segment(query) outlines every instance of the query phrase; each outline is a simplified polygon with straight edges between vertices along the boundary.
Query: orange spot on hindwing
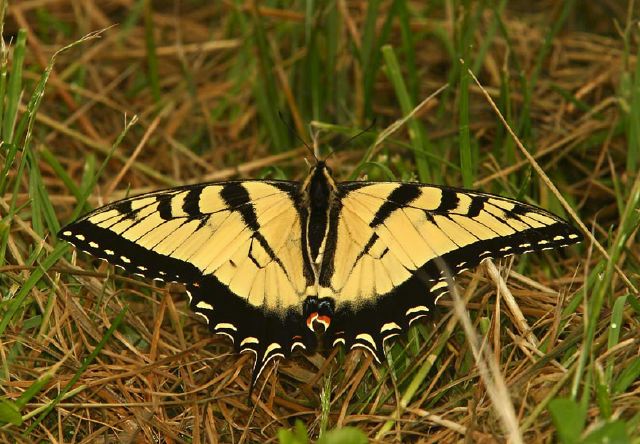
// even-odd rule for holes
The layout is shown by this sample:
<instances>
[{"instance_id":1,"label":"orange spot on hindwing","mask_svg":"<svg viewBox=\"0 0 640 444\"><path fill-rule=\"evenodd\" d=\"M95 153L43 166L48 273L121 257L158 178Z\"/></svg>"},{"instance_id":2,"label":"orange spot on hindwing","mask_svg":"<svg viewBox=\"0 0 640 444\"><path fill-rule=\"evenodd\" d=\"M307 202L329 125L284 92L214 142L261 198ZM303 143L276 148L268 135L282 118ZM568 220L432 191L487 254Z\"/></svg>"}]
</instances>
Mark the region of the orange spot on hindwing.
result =
<instances>
[{"instance_id":1,"label":"orange spot on hindwing","mask_svg":"<svg viewBox=\"0 0 640 444\"><path fill-rule=\"evenodd\" d=\"M317 312L313 312L307 317L306 324L308 329L317 334L322 334L327 331L330 325L331 321L331 317L326 315L321 315Z\"/></svg>"}]
</instances>

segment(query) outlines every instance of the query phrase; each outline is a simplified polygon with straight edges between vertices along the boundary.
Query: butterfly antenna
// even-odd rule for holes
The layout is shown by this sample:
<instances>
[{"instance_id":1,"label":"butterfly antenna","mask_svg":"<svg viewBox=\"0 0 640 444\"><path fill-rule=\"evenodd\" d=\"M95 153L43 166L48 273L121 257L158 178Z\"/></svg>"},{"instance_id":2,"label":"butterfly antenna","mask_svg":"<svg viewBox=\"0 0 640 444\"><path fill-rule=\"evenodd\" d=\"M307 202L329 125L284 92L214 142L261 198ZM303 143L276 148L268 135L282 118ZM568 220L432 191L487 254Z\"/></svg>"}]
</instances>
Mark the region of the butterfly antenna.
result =
<instances>
[{"instance_id":1,"label":"butterfly antenna","mask_svg":"<svg viewBox=\"0 0 640 444\"><path fill-rule=\"evenodd\" d=\"M378 119L374 118L369 126L359 132L355 135L351 137L344 142L339 145L334 149L332 151L325 159L326 160L328 159L338 151L338 150L347 145L355 139L359 137L370 130L375 126L377 120Z\"/></svg>"},{"instance_id":2,"label":"butterfly antenna","mask_svg":"<svg viewBox=\"0 0 640 444\"><path fill-rule=\"evenodd\" d=\"M281 111L277 111L280 118L284 124L289 130L291 134L307 148L316 161L317 163L318 159L312 147L300 137L294 127L286 120Z\"/></svg>"},{"instance_id":3,"label":"butterfly antenna","mask_svg":"<svg viewBox=\"0 0 640 444\"><path fill-rule=\"evenodd\" d=\"M313 145L314 157L316 158L316 162L320 155L320 153L318 139L318 134L319 133L315 132L312 135Z\"/></svg>"}]
</instances>

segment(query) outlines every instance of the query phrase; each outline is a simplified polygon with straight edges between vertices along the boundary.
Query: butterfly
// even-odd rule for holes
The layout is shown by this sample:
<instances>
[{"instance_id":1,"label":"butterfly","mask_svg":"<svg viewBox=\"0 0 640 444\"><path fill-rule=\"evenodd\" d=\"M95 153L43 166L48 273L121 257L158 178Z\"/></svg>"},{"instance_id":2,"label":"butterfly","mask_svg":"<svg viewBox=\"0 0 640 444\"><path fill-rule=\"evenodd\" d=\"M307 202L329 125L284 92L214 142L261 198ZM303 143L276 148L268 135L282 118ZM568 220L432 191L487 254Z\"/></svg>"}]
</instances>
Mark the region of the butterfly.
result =
<instances>
[{"instance_id":1,"label":"butterfly","mask_svg":"<svg viewBox=\"0 0 640 444\"><path fill-rule=\"evenodd\" d=\"M442 264L453 275L476 266L485 259L561 247L581 241L583 235L564 220L540 208L508 198L482 192L418 183L356 181L336 182L326 161L317 160L304 181L262 180L240 180L189 185L127 198L96 209L60 230L58 236L82 250L142 277L185 284L191 308L206 321L211 331L231 338L237 352L254 352L251 389L271 359L288 357L297 349L312 353L320 345L367 349L380 363L385 357L385 341L407 329L411 323L433 311L436 302L448 289Z\"/></svg>"}]
</instances>

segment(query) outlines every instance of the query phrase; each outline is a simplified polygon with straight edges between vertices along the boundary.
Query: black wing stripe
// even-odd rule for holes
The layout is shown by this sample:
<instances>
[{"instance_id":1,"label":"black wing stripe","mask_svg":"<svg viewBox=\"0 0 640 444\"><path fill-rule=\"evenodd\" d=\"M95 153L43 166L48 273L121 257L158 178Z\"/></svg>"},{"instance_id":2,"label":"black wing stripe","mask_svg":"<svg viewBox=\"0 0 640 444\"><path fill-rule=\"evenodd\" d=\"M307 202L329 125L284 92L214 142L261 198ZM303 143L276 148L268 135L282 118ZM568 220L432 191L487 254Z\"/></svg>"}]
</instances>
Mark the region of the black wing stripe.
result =
<instances>
[{"instance_id":1,"label":"black wing stripe","mask_svg":"<svg viewBox=\"0 0 640 444\"><path fill-rule=\"evenodd\" d=\"M260 232L260 227L256 213L252 204L252 200L246 188L240 183L233 183L223 187L220 194L229 207L241 214L243 220L253 232L253 236L267 253L271 259L277 263L286 274L288 272L272 248L264 237Z\"/></svg>"},{"instance_id":2,"label":"black wing stripe","mask_svg":"<svg viewBox=\"0 0 640 444\"><path fill-rule=\"evenodd\" d=\"M197 188L195 188L188 191L183 203L182 210L192 219L200 219L204 218L205 214L200 211L200 207L199 203L202 190Z\"/></svg>"},{"instance_id":3,"label":"black wing stripe","mask_svg":"<svg viewBox=\"0 0 640 444\"><path fill-rule=\"evenodd\" d=\"M359 245L362 249L358 254L353 263L353 266L347 272L347 277L344 282L350 279L359 262L364 256L369 254L370 250L379 238L379 237L374 231L365 245ZM359 219L366 228L368 222L362 218L358 213L345 207L344 212L348 211L350 216ZM351 239L358 238L352 233L350 225L345 224L345 227ZM331 284L330 279L325 282L321 282L321 286L326 286L332 288L332 290L337 291ZM379 263L385 271L388 279L391 280L391 276L390 272L383 263ZM391 254L400 262L396 255L392 252ZM333 264L334 260L332 256L330 264ZM333 252L335 256L335 247ZM333 225L337 227L337 224Z\"/></svg>"},{"instance_id":4,"label":"black wing stripe","mask_svg":"<svg viewBox=\"0 0 640 444\"><path fill-rule=\"evenodd\" d=\"M161 195L156 197L158 204L157 209L161 218L166 221L171 220L174 218L171 208L171 202L174 196L170 194L165 195Z\"/></svg>"},{"instance_id":5,"label":"black wing stripe","mask_svg":"<svg viewBox=\"0 0 640 444\"><path fill-rule=\"evenodd\" d=\"M470 217L477 217L483 209L486 202L487 198L483 196L472 196L471 204L469 207L467 215Z\"/></svg>"},{"instance_id":6,"label":"black wing stripe","mask_svg":"<svg viewBox=\"0 0 640 444\"><path fill-rule=\"evenodd\" d=\"M350 216L360 219L366 226L367 224L371 225L362 215L360 212L345 208L344 211L349 211ZM378 234L374 232L372 236L367 243L363 249L364 250L368 244L369 250L373 244L378 238ZM404 256L409 256L409 255L405 247L412 247L410 246L406 246L398 243L397 247L403 250ZM384 221L380 224L376 224L377 227L384 226L389 233L393 233L391 229ZM398 262L402 263L403 262L396 252L392 249L388 251L396 258ZM393 211L389 213L385 219L387 219L396 211L402 211L402 207L398 207ZM361 252L360 256L363 256L365 253ZM374 240L373 235L377 236ZM435 221L431 222L435 225ZM412 227L416 228L413 224Z\"/></svg>"},{"instance_id":7,"label":"black wing stripe","mask_svg":"<svg viewBox=\"0 0 640 444\"><path fill-rule=\"evenodd\" d=\"M420 192L419 188L410 184L402 184L393 190L379 209L370 223L370 227L375 227L383 223L397 209L407 205L416 198L420 196Z\"/></svg>"},{"instance_id":8,"label":"black wing stripe","mask_svg":"<svg viewBox=\"0 0 640 444\"><path fill-rule=\"evenodd\" d=\"M363 257L379 238L378 234L374 232L366 244L362 247L362 251L358 254L358 259ZM368 222L359 212L346 208L342 211L348 211L350 216L359 219L367 227ZM326 280L321 280L320 285L330 287L330 273L326 273L323 268L323 275L326 275ZM387 249L387 253L392 255L398 263L402 263L401 259L393 249ZM331 268L332 270L335 253L335 245L333 248L333 255L326 257L326 262L330 259ZM387 273L387 275L391 281L391 271L387 269L383 263L381 264ZM347 273L350 275L357 264L355 260L353 268ZM388 230L389 230L385 223L381 224ZM333 227L337 229L337 224L333 224ZM356 238L352 233L350 238ZM346 230L350 231L348 225ZM405 250L404 255L408 254ZM404 246L400 245L398 246L401 248Z\"/></svg>"},{"instance_id":9,"label":"black wing stripe","mask_svg":"<svg viewBox=\"0 0 640 444\"><path fill-rule=\"evenodd\" d=\"M331 277L334 272L334 265L338 234L338 221L341 216L342 207L339 203L330 210L329 220L333 221L329 226L326 239L325 250L322 263L321 270L318 280L319 284L324 287L330 287L331 283ZM303 216L303 229L306 230L307 221L305 216ZM311 262L310 261L309 255L305 254L305 261ZM303 239L305 236L306 232L303 232Z\"/></svg>"},{"instance_id":10,"label":"black wing stripe","mask_svg":"<svg viewBox=\"0 0 640 444\"><path fill-rule=\"evenodd\" d=\"M452 190L448 189L442 189L442 194L439 206L434 210L434 213L442 213L446 214L458 207L459 200L458 193ZM418 190L420 188L414 187Z\"/></svg>"},{"instance_id":11,"label":"black wing stripe","mask_svg":"<svg viewBox=\"0 0 640 444\"><path fill-rule=\"evenodd\" d=\"M369 253L371 249L375 243L379 238L378 234L374 232L368 241L364 246L362 250L357 257L356 261L357 261L362 257L369 254Z\"/></svg>"},{"instance_id":12,"label":"black wing stripe","mask_svg":"<svg viewBox=\"0 0 640 444\"><path fill-rule=\"evenodd\" d=\"M257 217L251 204L251 199L247 191L241 183L232 183L222 187L220 195L230 209L237 211L241 214L244 221L251 230L256 231L260 229L257 221Z\"/></svg>"},{"instance_id":13,"label":"black wing stripe","mask_svg":"<svg viewBox=\"0 0 640 444\"><path fill-rule=\"evenodd\" d=\"M133 218L135 217L135 213L133 210L131 200L125 200L121 202L114 205L114 208L120 213L124 216L129 218Z\"/></svg>"}]
</instances>

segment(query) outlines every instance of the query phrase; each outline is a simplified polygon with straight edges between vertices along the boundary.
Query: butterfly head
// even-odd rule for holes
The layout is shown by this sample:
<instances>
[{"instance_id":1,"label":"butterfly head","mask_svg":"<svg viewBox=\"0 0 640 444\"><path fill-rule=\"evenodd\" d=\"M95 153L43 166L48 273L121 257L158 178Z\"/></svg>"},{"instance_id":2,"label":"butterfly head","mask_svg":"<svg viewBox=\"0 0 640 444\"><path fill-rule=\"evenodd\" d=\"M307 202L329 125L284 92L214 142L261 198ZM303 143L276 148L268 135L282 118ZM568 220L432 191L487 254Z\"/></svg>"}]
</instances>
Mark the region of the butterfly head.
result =
<instances>
[{"instance_id":1,"label":"butterfly head","mask_svg":"<svg viewBox=\"0 0 640 444\"><path fill-rule=\"evenodd\" d=\"M324 160L318 160L316 164L312 167L308 176L303 185L303 190L308 193L310 204L322 204L328 202L329 198L337 189L335 181L333 178L331 169Z\"/></svg>"},{"instance_id":2,"label":"butterfly head","mask_svg":"<svg viewBox=\"0 0 640 444\"><path fill-rule=\"evenodd\" d=\"M326 160L317 160L316 164L311 168L310 175L314 175L325 178L329 180L333 181L333 170L327 165Z\"/></svg>"}]
</instances>

